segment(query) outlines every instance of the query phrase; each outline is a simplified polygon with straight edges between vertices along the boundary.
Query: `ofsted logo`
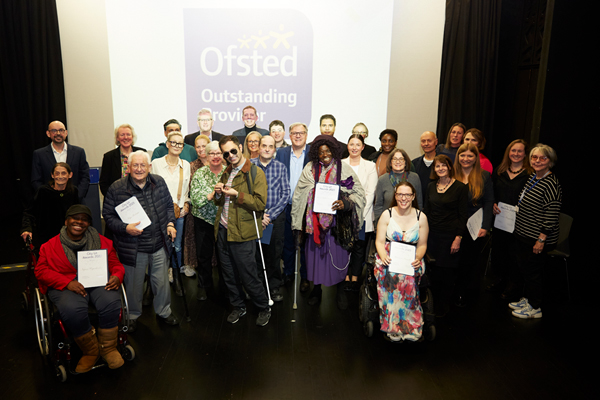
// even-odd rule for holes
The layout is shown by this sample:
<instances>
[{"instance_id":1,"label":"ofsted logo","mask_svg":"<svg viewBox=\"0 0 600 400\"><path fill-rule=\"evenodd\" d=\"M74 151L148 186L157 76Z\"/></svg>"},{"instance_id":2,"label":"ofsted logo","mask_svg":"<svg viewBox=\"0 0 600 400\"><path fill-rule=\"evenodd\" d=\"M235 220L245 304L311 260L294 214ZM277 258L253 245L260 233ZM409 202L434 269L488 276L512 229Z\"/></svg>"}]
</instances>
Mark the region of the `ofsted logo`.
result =
<instances>
[{"instance_id":1,"label":"ofsted logo","mask_svg":"<svg viewBox=\"0 0 600 400\"><path fill-rule=\"evenodd\" d=\"M214 129L227 135L243 126L241 111L248 104L257 108L259 118L258 125L266 129L271 120L280 119L288 125L293 122L310 122L312 86L312 56L313 39L312 28L307 18L300 12L291 10L185 9L184 16L188 125L191 132L196 126L196 114L202 108L212 108L215 121Z\"/></svg>"}]
</instances>

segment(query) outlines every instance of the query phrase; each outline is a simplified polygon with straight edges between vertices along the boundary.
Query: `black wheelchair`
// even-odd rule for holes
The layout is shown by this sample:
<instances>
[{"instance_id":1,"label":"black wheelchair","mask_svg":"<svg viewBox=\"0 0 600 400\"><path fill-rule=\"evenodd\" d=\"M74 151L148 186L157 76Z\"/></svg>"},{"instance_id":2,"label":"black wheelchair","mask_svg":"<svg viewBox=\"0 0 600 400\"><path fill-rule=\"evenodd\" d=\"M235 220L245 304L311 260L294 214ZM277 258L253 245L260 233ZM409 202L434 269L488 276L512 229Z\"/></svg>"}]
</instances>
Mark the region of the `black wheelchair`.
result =
<instances>
[{"instance_id":1,"label":"black wheelchair","mask_svg":"<svg viewBox=\"0 0 600 400\"><path fill-rule=\"evenodd\" d=\"M359 319L363 326L364 334L368 337L372 337L377 326L379 326L379 308L377 288L377 282L374 275L375 257L375 252L371 251L367 257L366 270L365 278L359 290ZM419 297L423 313L423 320L424 320L422 340L433 341L436 336L435 316L433 298L428 278L426 273L421 278L419 286ZM435 261L430 258L426 255L425 259L426 265Z\"/></svg>"},{"instance_id":2,"label":"black wheelchair","mask_svg":"<svg viewBox=\"0 0 600 400\"><path fill-rule=\"evenodd\" d=\"M32 291L33 310L35 321L39 350L45 362L53 371L57 379L61 382L65 382L67 378L67 371L76 376L75 367L78 362L72 362L72 349L80 350L67 331L56 308L45 294L41 293L38 287ZM135 352L133 348L128 342L127 338L128 324L130 319L125 288L122 284L120 288L121 300L121 311L119 317L119 325L117 339L117 349L125 361L132 361L135 357ZM90 303L90 319L93 326L97 321L96 309ZM101 357L92 369L105 367L106 363Z\"/></svg>"}]
</instances>

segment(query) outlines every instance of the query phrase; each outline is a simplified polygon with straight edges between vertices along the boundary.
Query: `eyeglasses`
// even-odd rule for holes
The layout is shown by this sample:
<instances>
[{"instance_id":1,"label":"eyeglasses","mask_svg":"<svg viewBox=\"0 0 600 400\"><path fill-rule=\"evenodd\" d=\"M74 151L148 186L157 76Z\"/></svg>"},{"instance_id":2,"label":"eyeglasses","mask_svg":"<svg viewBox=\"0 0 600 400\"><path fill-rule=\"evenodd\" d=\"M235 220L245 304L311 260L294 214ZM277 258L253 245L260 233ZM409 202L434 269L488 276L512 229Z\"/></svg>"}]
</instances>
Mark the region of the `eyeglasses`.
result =
<instances>
[{"instance_id":1,"label":"eyeglasses","mask_svg":"<svg viewBox=\"0 0 600 400\"><path fill-rule=\"evenodd\" d=\"M208 153L208 156L211 157L219 157L223 154L221 153Z\"/></svg>"},{"instance_id":2,"label":"eyeglasses","mask_svg":"<svg viewBox=\"0 0 600 400\"><path fill-rule=\"evenodd\" d=\"M238 150L235 148L234 148L227 152L225 152L224 151L223 156L225 159L229 158L230 154L232 155L236 155L238 154Z\"/></svg>"},{"instance_id":3,"label":"eyeglasses","mask_svg":"<svg viewBox=\"0 0 600 400\"><path fill-rule=\"evenodd\" d=\"M354 134L366 135L368 133L364 131L352 131L353 135Z\"/></svg>"},{"instance_id":4,"label":"eyeglasses","mask_svg":"<svg viewBox=\"0 0 600 400\"><path fill-rule=\"evenodd\" d=\"M531 158L532 161L544 161L548 160L548 157L546 156L542 156L532 155Z\"/></svg>"},{"instance_id":5,"label":"eyeglasses","mask_svg":"<svg viewBox=\"0 0 600 400\"><path fill-rule=\"evenodd\" d=\"M396 193L395 196L396 198L405 199L409 199L415 196L413 195L415 194L408 194L400 193Z\"/></svg>"},{"instance_id":6,"label":"eyeglasses","mask_svg":"<svg viewBox=\"0 0 600 400\"><path fill-rule=\"evenodd\" d=\"M66 130L61 128L62 129L52 129L48 131L53 134L60 133L62 134L66 132Z\"/></svg>"},{"instance_id":7,"label":"eyeglasses","mask_svg":"<svg viewBox=\"0 0 600 400\"><path fill-rule=\"evenodd\" d=\"M250 140L249 139L248 144L257 144L261 141L257 140Z\"/></svg>"},{"instance_id":8,"label":"eyeglasses","mask_svg":"<svg viewBox=\"0 0 600 400\"><path fill-rule=\"evenodd\" d=\"M304 131L300 131L302 132L290 132L290 136L297 136L299 137L304 135L308 132Z\"/></svg>"},{"instance_id":9,"label":"eyeglasses","mask_svg":"<svg viewBox=\"0 0 600 400\"><path fill-rule=\"evenodd\" d=\"M169 141L170 145L174 147L182 148L184 147L184 143L183 142Z\"/></svg>"}]
</instances>

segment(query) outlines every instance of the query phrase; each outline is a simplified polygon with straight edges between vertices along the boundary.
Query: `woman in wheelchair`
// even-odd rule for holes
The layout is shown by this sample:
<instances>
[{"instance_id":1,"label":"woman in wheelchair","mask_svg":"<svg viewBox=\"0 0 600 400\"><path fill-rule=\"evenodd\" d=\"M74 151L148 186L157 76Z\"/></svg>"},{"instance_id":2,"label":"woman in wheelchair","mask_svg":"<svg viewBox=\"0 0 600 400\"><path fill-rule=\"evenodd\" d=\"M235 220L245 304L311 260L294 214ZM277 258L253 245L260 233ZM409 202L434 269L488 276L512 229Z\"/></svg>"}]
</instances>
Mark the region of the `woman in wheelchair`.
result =
<instances>
[{"instance_id":1,"label":"woman in wheelchair","mask_svg":"<svg viewBox=\"0 0 600 400\"><path fill-rule=\"evenodd\" d=\"M119 288L124 278L124 267L120 262L110 240L101 235L91 226L92 217L90 209L83 205L73 205L67 210L65 224L58 235L51 239L41 247L39 261L34 271L42 293L46 293L57 308L61 318L66 327L83 353L75 371L81 373L91 370L101 355L110 368L114 369L122 366L124 362L117 348L118 323L121 306ZM95 250L106 249L110 276L106 286L87 288L77 281L77 252ZM99 324L97 337L88 317L88 308L90 300L98 312Z\"/></svg>"}]
</instances>

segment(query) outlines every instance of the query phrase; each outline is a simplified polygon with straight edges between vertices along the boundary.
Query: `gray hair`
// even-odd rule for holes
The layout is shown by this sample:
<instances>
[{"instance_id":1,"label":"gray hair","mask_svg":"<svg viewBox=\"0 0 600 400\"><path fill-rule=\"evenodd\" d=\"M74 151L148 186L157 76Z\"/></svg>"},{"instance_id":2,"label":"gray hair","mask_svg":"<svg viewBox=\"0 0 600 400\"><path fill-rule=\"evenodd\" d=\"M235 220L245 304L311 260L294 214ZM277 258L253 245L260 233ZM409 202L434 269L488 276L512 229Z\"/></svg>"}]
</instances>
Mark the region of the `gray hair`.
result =
<instances>
[{"instance_id":1,"label":"gray hair","mask_svg":"<svg viewBox=\"0 0 600 400\"><path fill-rule=\"evenodd\" d=\"M289 127L289 133L295 127L299 125L303 126L306 132L308 133L308 129L305 123L297 122L292 124Z\"/></svg>"},{"instance_id":2,"label":"gray hair","mask_svg":"<svg viewBox=\"0 0 600 400\"><path fill-rule=\"evenodd\" d=\"M210 114L212 120L212 118L213 118L211 109L209 108L204 108L200 110L197 115L198 121L202 114Z\"/></svg>"},{"instance_id":3,"label":"gray hair","mask_svg":"<svg viewBox=\"0 0 600 400\"><path fill-rule=\"evenodd\" d=\"M148 166L152 165L151 164L151 160L150 156L147 152L142 150L137 150L139 151L132 152L128 157L128 165L131 165L133 157L136 156L145 156Z\"/></svg>"},{"instance_id":4,"label":"gray hair","mask_svg":"<svg viewBox=\"0 0 600 400\"><path fill-rule=\"evenodd\" d=\"M557 161L557 155L554 149L551 147L547 145L540 143L539 143L534 147L532 148L529 154L529 160L531 164L531 158L533 154L534 151L537 150L549 159L550 163L549 164L549 168L553 167Z\"/></svg>"}]
</instances>

